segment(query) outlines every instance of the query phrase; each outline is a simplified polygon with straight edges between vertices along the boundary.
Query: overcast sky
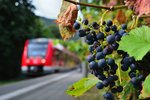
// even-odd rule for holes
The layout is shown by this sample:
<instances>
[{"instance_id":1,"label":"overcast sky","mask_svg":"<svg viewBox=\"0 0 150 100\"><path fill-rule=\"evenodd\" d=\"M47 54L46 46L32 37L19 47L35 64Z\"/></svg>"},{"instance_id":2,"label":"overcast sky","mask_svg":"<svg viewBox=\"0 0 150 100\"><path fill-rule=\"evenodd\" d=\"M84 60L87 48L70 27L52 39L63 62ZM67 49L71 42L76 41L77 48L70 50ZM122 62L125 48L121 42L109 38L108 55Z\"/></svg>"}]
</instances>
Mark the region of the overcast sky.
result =
<instances>
[{"instance_id":1,"label":"overcast sky","mask_svg":"<svg viewBox=\"0 0 150 100\"><path fill-rule=\"evenodd\" d=\"M49 18L54 19L56 19L59 12L61 6L62 0L33 0L33 6L34 4L36 8L35 13L37 15Z\"/></svg>"}]
</instances>

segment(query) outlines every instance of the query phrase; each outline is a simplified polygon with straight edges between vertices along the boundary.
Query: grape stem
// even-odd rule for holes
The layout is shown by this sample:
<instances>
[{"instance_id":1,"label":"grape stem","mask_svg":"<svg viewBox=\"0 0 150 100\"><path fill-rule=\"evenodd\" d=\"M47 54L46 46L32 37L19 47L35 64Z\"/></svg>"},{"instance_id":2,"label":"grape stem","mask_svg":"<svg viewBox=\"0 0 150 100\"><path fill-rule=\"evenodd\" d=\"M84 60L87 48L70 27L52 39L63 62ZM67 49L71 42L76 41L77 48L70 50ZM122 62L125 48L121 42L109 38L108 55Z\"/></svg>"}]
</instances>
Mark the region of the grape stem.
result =
<instances>
[{"instance_id":1,"label":"grape stem","mask_svg":"<svg viewBox=\"0 0 150 100\"><path fill-rule=\"evenodd\" d=\"M111 11L124 8L128 8L127 7L126 5L112 6L111 7L105 6L99 6L91 4L84 3L80 2L76 2L71 0L64 0L64 1L72 3L76 5L79 5L91 7L102 9L110 10Z\"/></svg>"},{"instance_id":2,"label":"grape stem","mask_svg":"<svg viewBox=\"0 0 150 100\"><path fill-rule=\"evenodd\" d=\"M120 66L121 66L119 62L118 70L117 68L119 79L120 85L122 83L121 79L121 75Z\"/></svg>"}]
</instances>

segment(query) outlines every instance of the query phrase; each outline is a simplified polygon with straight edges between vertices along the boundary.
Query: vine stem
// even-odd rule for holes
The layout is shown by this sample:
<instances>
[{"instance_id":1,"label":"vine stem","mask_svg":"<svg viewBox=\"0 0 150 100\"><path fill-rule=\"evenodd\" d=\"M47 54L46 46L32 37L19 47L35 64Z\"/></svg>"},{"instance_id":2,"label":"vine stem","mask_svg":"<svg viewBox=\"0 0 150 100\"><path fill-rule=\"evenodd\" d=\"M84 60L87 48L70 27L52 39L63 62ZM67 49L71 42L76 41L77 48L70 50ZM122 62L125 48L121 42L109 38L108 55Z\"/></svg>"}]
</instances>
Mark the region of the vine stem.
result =
<instances>
[{"instance_id":1,"label":"vine stem","mask_svg":"<svg viewBox=\"0 0 150 100\"><path fill-rule=\"evenodd\" d=\"M110 11L108 10L106 10L102 15L101 19L100 20L100 31L102 31L102 26L105 15Z\"/></svg>"},{"instance_id":2,"label":"vine stem","mask_svg":"<svg viewBox=\"0 0 150 100\"><path fill-rule=\"evenodd\" d=\"M119 62L118 70L117 68L119 79L120 85L122 83L121 79L121 75L120 66L121 66Z\"/></svg>"},{"instance_id":3,"label":"vine stem","mask_svg":"<svg viewBox=\"0 0 150 100\"><path fill-rule=\"evenodd\" d=\"M76 5L79 5L91 7L102 9L110 10L111 11L124 8L128 8L127 7L126 5L112 6L111 7L105 6L99 6L91 4L84 3L80 2L76 2L71 0L64 0L64 1L72 3Z\"/></svg>"},{"instance_id":4,"label":"vine stem","mask_svg":"<svg viewBox=\"0 0 150 100\"><path fill-rule=\"evenodd\" d=\"M133 22L130 28L131 29L133 29L134 26L136 21L136 17L134 16L132 17L133 21Z\"/></svg>"}]
</instances>

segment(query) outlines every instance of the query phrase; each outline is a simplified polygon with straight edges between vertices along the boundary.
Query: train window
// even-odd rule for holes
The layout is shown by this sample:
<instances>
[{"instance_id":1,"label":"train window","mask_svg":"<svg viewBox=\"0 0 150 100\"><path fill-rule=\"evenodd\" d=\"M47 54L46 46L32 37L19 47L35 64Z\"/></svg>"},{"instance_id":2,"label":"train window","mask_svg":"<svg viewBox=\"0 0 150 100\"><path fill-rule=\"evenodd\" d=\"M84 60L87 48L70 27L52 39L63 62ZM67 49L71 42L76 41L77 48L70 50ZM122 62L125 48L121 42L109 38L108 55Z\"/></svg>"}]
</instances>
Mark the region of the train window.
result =
<instances>
[{"instance_id":1,"label":"train window","mask_svg":"<svg viewBox=\"0 0 150 100\"><path fill-rule=\"evenodd\" d=\"M46 55L48 44L46 43L30 43L28 46L28 57L37 57L38 56L45 57Z\"/></svg>"}]
</instances>

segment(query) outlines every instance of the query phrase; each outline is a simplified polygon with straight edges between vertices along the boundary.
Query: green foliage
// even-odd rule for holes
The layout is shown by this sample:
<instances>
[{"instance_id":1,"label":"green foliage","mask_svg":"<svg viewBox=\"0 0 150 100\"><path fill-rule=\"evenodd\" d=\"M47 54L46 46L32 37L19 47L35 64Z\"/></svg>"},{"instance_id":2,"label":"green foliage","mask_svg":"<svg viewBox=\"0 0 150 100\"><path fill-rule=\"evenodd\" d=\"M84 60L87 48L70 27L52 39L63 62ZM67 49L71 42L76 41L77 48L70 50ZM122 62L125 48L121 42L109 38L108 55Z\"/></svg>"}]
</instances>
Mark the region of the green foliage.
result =
<instances>
[{"instance_id":1,"label":"green foliage","mask_svg":"<svg viewBox=\"0 0 150 100\"><path fill-rule=\"evenodd\" d=\"M40 22L37 16L33 13L34 7L31 3L31 0L0 0L0 13L1 11L0 18L0 59L0 79L5 79L14 77L18 76L20 72L21 60L22 53L25 41L27 39L33 38L40 37L42 36L43 30L42 28L43 26Z\"/></svg>"},{"instance_id":2,"label":"green foliage","mask_svg":"<svg viewBox=\"0 0 150 100\"><path fill-rule=\"evenodd\" d=\"M87 78L83 78L72 85L66 92L68 94L72 96L73 96L77 97L82 95L84 93L90 89L94 86L95 86L96 83L100 81L96 78L93 77L95 76L91 76Z\"/></svg>"},{"instance_id":3,"label":"green foliage","mask_svg":"<svg viewBox=\"0 0 150 100\"><path fill-rule=\"evenodd\" d=\"M121 42L118 44L120 44L119 49L120 50L126 51L130 56L132 56L137 60L142 60L142 59L150 50L150 35L149 31L150 33L150 28L146 26L145 26L138 28L134 29L128 33L130 34L122 38Z\"/></svg>"},{"instance_id":4,"label":"green foliage","mask_svg":"<svg viewBox=\"0 0 150 100\"><path fill-rule=\"evenodd\" d=\"M143 84L143 88L141 93L139 97L141 99L150 98L150 75L148 75L145 80Z\"/></svg>"}]
</instances>

